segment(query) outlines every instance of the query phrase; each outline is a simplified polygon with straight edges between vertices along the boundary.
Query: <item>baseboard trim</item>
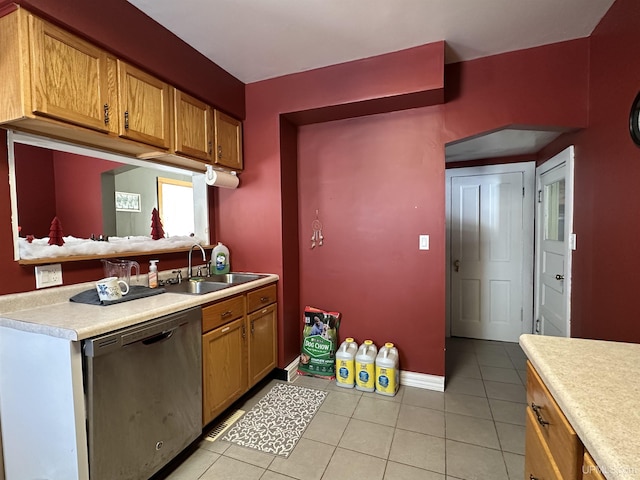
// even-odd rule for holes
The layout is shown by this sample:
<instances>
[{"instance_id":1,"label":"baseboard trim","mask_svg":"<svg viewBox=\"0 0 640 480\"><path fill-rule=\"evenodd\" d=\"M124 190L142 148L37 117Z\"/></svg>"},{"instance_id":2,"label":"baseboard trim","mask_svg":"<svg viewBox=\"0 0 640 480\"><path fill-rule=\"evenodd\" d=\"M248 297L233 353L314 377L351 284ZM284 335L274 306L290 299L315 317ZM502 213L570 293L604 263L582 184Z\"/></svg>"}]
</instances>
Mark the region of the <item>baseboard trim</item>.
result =
<instances>
[{"instance_id":1,"label":"baseboard trim","mask_svg":"<svg viewBox=\"0 0 640 480\"><path fill-rule=\"evenodd\" d=\"M287 376L286 381L288 382L292 382L295 378L297 374L298 364L299 366L299 357L297 356L291 363L284 368L284 372L285 371Z\"/></svg>"},{"instance_id":2,"label":"baseboard trim","mask_svg":"<svg viewBox=\"0 0 640 480\"><path fill-rule=\"evenodd\" d=\"M440 392L444 392L445 382L445 377L408 371L400 371L400 385L409 386L423 389L432 390Z\"/></svg>"},{"instance_id":3,"label":"baseboard trim","mask_svg":"<svg viewBox=\"0 0 640 480\"><path fill-rule=\"evenodd\" d=\"M444 392L445 382L445 377L408 371L400 371L400 385L410 386L413 387L441 392ZM299 361L299 357L296 357L291 363L281 370L284 374L284 380L291 382L296 378Z\"/></svg>"}]
</instances>

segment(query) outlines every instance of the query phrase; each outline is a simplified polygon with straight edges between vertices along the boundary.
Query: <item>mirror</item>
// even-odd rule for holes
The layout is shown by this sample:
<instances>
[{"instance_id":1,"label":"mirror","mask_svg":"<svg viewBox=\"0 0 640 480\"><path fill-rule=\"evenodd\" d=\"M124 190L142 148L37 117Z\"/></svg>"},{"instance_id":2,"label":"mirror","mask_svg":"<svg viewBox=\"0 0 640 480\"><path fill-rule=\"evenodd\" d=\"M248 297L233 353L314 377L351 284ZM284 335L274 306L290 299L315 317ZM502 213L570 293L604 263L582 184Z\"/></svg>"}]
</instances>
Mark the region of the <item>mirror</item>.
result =
<instances>
[{"instance_id":1,"label":"mirror","mask_svg":"<svg viewBox=\"0 0 640 480\"><path fill-rule=\"evenodd\" d=\"M14 256L16 260L82 256L99 258L124 252L169 250L189 247L194 243L209 244L207 187L204 172L200 174L170 166L158 165L136 159L27 134L9 131L8 136L9 168L11 189ZM60 247L48 245L50 224L55 216L60 220L65 243ZM152 212L154 208L159 210L165 237L154 241L151 237Z\"/></svg>"}]
</instances>

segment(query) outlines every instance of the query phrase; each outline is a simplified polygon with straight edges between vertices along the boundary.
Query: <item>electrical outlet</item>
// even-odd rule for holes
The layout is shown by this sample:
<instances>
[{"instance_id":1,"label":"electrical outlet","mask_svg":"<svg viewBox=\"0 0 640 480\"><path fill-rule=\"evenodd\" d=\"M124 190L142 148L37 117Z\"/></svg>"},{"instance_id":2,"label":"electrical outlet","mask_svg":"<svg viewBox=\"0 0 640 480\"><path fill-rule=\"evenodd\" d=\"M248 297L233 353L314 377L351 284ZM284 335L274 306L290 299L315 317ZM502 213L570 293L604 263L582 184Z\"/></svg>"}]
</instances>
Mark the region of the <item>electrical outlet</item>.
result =
<instances>
[{"instance_id":1,"label":"electrical outlet","mask_svg":"<svg viewBox=\"0 0 640 480\"><path fill-rule=\"evenodd\" d=\"M37 289L55 286L63 284L61 264L52 264L50 265L35 266L36 286Z\"/></svg>"},{"instance_id":2,"label":"electrical outlet","mask_svg":"<svg viewBox=\"0 0 640 480\"><path fill-rule=\"evenodd\" d=\"M429 235L419 235L419 249L422 250L429 250Z\"/></svg>"}]
</instances>

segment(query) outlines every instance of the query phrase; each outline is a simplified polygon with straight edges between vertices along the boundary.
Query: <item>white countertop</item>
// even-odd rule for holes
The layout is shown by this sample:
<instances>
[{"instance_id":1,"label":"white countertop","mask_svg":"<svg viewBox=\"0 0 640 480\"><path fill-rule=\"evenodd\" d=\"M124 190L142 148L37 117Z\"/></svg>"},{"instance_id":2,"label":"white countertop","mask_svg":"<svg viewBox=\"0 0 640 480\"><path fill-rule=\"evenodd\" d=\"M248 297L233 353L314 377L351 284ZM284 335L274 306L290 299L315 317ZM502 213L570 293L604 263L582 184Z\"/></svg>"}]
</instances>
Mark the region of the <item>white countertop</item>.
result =
<instances>
[{"instance_id":1,"label":"white countertop","mask_svg":"<svg viewBox=\"0 0 640 480\"><path fill-rule=\"evenodd\" d=\"M67 339L73 341L78 341L129 326L178 311L205 304L260 287L277 281L279 276L270 274L263 278L203 295L193 295L174 293L164 293L148 297L106 306L91 305L72 302L68 299L78 293L95 287L94 282L0 296L0 326Z\"/></svg>"},{"instance_id":2,"label":"white countertop","mask_svg":"<svg viewBox=\"0 0 640 480\"><path fill-rule=\"evenodd\" d=\"M625 480L640 479L640 344L569 338L550 337L526 334L520 337L520 345L585 446L608 480Z\"/></svg>"}]
</instances>

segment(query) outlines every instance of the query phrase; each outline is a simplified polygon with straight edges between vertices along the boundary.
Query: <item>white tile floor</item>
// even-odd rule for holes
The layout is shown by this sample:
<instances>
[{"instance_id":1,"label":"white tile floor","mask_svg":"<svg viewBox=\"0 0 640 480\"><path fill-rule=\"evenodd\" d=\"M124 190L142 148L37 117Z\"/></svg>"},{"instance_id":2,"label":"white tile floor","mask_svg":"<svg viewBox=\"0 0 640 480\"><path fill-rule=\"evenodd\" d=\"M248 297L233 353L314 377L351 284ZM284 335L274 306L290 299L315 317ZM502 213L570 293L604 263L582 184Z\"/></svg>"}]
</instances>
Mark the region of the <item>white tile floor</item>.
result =
<instances>
[{"instance_id":1,"label":"white tile floor","mask_svg":"<svg viewBox=\"0 0 640 480\"><path fill-rule=\"evenodd\" d=\"M327 479L350 480L430 480L461 479L522 480L524 468L525 374L525 356L517 344L453 338L447 340L446 366L447 384L445 393L402 386L395 398L340 388L328 381L309 377L297 377L295 384L326 390L330 393L289 458L279 457L236 446L224 441L201 441L193 452L172 471L166 471L157 476L171 480L314 480ZM244 410L251 408L272 386L268 384L245 401Z\"/></svg>"}]
</instances>

